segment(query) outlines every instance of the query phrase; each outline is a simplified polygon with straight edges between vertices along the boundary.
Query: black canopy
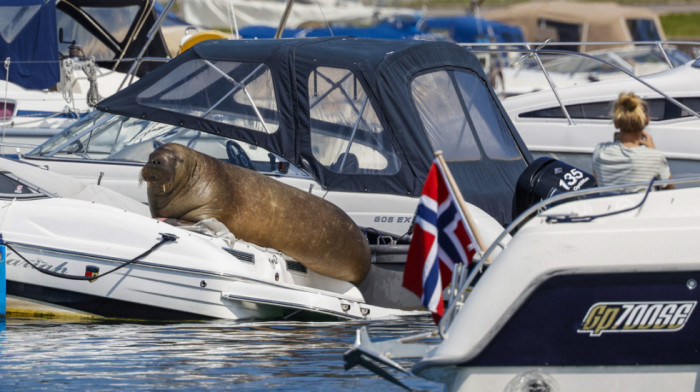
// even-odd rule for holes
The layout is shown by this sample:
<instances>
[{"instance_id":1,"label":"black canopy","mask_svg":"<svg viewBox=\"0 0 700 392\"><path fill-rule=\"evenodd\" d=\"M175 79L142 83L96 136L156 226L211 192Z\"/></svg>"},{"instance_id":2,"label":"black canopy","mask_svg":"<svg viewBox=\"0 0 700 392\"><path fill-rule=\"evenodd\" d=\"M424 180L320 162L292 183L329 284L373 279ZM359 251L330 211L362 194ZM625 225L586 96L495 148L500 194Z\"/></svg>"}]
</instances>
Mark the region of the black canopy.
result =
<instances>
[{"instance_id":1,"label":"black canopy","mask_svg":"<svg viewBox=\"0 0 700 392\"><path fill-rule=\"evenodd\" d=\"M201 130L258 145L283 157L307 171L329 190L384 193L418 196L436 151L441 149L466 200L480 207L503 223L510 221L512 196L517 178L532 158L487 81L478 58L464 48L449 42L381 40L340 37L276 40L215 40L203 42L143 77L140 81L100 103L99 110Z\"/></svg>"}]
</instances>

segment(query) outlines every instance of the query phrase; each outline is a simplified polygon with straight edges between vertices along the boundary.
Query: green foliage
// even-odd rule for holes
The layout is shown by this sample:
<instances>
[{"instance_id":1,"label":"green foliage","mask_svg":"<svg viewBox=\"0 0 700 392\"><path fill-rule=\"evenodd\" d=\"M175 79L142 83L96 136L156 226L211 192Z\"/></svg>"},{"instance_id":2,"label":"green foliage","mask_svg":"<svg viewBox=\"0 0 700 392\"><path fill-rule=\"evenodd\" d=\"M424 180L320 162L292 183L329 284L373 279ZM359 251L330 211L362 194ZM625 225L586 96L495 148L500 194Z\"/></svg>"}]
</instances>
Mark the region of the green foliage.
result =
<instances>
[{"instance_id":1,"label":"green foliage","mask_svg":"<svg viewBox=\"0 0 700 392\"><path fill-rule=\"evenodd\" d=\"M660 20L667 38L668 39L685 39L700 40L700 13L699 11L694 13L675 13L663 15L660 16Z\"/></svg>"}]
</instances>

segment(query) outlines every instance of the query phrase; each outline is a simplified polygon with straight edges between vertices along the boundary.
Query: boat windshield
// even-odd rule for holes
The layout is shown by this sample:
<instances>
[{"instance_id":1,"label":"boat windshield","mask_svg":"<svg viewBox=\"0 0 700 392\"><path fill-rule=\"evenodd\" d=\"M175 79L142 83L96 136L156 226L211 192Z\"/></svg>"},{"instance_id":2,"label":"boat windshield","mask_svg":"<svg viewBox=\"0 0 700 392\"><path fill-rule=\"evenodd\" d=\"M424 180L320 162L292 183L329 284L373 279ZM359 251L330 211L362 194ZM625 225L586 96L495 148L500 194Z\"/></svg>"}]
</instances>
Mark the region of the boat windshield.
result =
<instances>
[{"instance_id":1,"label":"boat windshield","mask_svg":"<svg viewBox=\"0 0 700 392\"><path fill-rule=\"evenodd\" d=\"M98 111L94 112L28 153L27 157L54 158L141 164L146 162L150 153L160 144L171 143L178 143L221 160L229 160L231 139L187 128ZM235 141L249 157L256 170L263 172L275 172L303 176L307 175L284 159L262 148L239 141Z\"/></svg>"},{"instance_id":2,"label":"boat windshield","mask_svg":"<svg viewBox=\"0 0 700 392\"><path fill-rule=\"evenodd\" d=\"M434 151L442 151L446 161L480 161L484 153L489 160L516 160L521 158L520 152L509 133L508 126L496 107L487 87L476 74L468 71L438 71L420 75L414 79L411 86L413 98L418 109L429 140ZM440 90L440 95L433 93Z\"/></svg>"},{"instance_id":3,"label":"boat windshield","mask_svg":"<svg viewBox=\"0 0 700 392\"><path fill-rule=\"evenodd\" d=\"M42 193L37 189L30 185L26 184L9 172L4 171L0 171L0 198L5 199L11 199L32 197L46 197L46 195Z\"/></svg>"}]
</instances>

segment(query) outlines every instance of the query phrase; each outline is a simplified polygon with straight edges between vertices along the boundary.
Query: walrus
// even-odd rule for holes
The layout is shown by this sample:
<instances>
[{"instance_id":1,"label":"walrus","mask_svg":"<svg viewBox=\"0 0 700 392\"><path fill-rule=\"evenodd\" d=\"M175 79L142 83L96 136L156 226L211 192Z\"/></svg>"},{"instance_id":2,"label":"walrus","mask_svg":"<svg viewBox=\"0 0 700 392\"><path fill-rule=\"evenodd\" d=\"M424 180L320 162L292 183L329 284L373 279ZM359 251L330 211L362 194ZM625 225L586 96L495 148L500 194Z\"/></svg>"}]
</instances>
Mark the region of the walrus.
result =
<instances>
[{"instance_id":1,"label":"walrus","mask_svg":"<svg viewBox=\"0 0 700 392\"><path fill-rule=\"evenodd\" d=\"M149 155L148 161L141 171L141 180L147 182L147 194L151 216L155 218L168 218L196 222L209 218L215 218L224 224L237 238L262 246L276 249L294 258L311 270L323 275L358 284L366 277L371 267L369 243L363 232L345 212L335 205L323 199L268 177L255 171L227 163L179 144L169 143L160 146Z\"/></svg>"}]
</instances>

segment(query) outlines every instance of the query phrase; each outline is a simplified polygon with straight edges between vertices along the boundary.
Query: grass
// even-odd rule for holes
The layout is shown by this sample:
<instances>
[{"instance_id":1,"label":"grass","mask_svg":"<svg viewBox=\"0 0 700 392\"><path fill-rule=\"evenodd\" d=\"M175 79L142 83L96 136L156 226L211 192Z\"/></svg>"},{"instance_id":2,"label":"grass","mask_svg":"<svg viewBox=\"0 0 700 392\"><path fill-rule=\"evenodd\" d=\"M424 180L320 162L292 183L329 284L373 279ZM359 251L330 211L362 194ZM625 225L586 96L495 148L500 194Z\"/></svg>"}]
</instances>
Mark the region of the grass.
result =
<instances>
[{"instance_id":1,"label":"grass","mask_svg":"<svg viewBox=\"0 0 700 392\"><path fill-rule=\"evenodd\" d=\"M696 12L694 13L673 13L660 16L660 20L667 38L670 40L700 40L700 18L700 12Z\"/></svg>"}]
</instances>

